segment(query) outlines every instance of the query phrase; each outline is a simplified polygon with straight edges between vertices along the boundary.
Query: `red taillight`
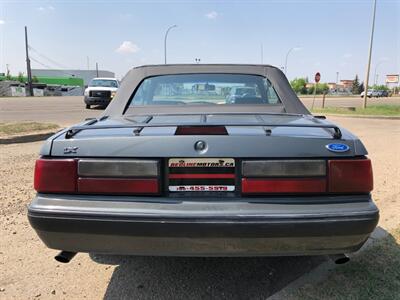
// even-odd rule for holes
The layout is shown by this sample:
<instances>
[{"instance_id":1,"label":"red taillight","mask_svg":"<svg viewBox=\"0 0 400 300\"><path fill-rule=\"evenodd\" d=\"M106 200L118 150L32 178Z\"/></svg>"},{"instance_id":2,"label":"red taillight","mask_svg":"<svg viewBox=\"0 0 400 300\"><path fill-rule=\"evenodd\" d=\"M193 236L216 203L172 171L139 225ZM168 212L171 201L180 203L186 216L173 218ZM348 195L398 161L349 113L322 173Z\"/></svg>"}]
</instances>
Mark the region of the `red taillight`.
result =
<instances>
[{"instance_id":1,"label":"red taillight","mask_svg":"<svg viewBox=\"0 0 400 300\"><path fill-rule=\"evenodd\" d=\"M228 135L228 133L225 127L226 126L178 126L176 130L175 135Z\"/></svg>"},{"instance_id":2,"label":"red taillight","mask_svg":"<svg viewBox=\"0 0 400 300\"><path fill-rule=\"evenodd\" d=\"M253 194L276 193L322 193L326 192L326 181L324 178L320 178L300 179L296 178L292 179L262 179L242 178L242 192L245 194Z\"/></svg>"},{"instance_id":3,"label":"red taillight","mask_svg":"<svg viewBox=\"0 0 400 300\"><path fill-rule=\"evenodd\" d=\"M326 161L320 160L313 161L311 160L279 160L281 161L270 160L261 161L255 160L243 161L242 167L242 193L252 195L262 194L309 193L328 193L335 194L368 193L372 191L373 187L373 180L371 160L364 158L362 159L336 159L327 161L327 169L325 169Z\"/></svg>"},{"instance_id":4,"label":"red taillight","mask_svg":"<svg viewBox=\"0 0 400 300\"><path fill-rule=\"evenodd\" d=\"M159 187L157 179L137 179L115 178L78 178L78 191L82 193L105 194L133 194L140 195L151 194L155 194L159 193Z\"/></svg>"},{"instance_id":5,"label":"red taillight","mask_svg":"<svg viewBox=\"0 0 400 300\"><path fill-rule=\"evenodd\" d=\"M83 176L78 171L78 166L79 160L73 159L38 159L35 166L34 183L34 187L37 192L44 193L65 193L74 194L78 193L87 194L114 194L137 195L144 195L151 194L156 195L160 193L159 182L158 177L148 178L141 178L138 176L134 176L131 171L128 178L114 177L116 171L122 172L120 176L127 174L121 166L121 161L110 160L111 164L117 167L117 170L109 167L107 169L104 164L109 161L100 160L100 164L102 177L93 177ZM144 161L142 166L139 161L134 161L137 168L142 177L145 172L149 173L148 161ZM97 163L94 159L91 163L95 165ZM130 160L125 163L130 166Z\"/></svg>"},{"instance_id":6,"label":"red taillight","mask_svg":"<svg viewBox=\"0 0 400 300\"><path fill-rule=\"evenodd\" d=\"M72 193L76 192L77 172L77 164L76 160L72 159L38 159L35 166L34 181L34 189L39 192L44 193Z\"/></svg>"},{"instance_id":7,"label":"red taillight","mask_svg":"<svg viewBox=\"0 0 400 300\"><path fill-rule=\"evenodd\" d=\"M370 193L373 189L373 179L372 168L370 159L359 159L355 160L354 159L350 160L329 160L328 163L329 174L328 180L329 192L336 193Z\"/></svg>"}]
</instances>

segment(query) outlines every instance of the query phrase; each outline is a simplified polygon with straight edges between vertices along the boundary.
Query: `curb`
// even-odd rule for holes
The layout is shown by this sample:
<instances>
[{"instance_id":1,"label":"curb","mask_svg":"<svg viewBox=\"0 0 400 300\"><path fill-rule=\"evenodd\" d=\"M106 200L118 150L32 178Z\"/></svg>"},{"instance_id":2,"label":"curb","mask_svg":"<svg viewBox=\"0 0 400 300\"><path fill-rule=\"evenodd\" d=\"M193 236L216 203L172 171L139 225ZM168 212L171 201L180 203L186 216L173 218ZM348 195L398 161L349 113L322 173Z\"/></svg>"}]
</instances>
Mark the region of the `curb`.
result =
<instances>
[{"instance_id":1,"label":"curb","mask_svg":"<svg viewBox=\"0 0 400 300\"><path fill-rule=\"evenodd\" d=\"M309 283L317 283L322 281L326 279L331 272L338 267L332 260L328 258L328 260L322 263L308 273L305 274L290 283L285 287L279 291L272 295L267 298L267 300L286 300L297 290L301 287ZM388 236L389 234L387 231L380 227L377 227L372 233L367 241L360 250L354 253L349 255L350 258L356 256L360 254L371 246L378 241Z\"/></svg>"},{"instance_id":2,"label":"curb","mask_svg":"<svg viewBox=\"0 0 400 300\"><path fill-rule=\"evenodd\" d=\"M341 117L352 118L371 119L375 119L392 120L400 120L400 116L388 116L370 115L360 115L342 114L325 114L321 113L321 114L326 116ZM317 113L313 113L314 115L318 115Z\"/></svg>"},{"instance_id":3,"label":"curb","mask_svg":"<svg viewBox=\"0 0 400 300\"><path fill-rule=\"evenodd\" d=\"M42 141L55 134L58 131L52 131L50 132L42 132L30 134L14 136L0 138L0 145L14 144L19 143L27 143L39 141Z\"/></svg>"}]
</instances>

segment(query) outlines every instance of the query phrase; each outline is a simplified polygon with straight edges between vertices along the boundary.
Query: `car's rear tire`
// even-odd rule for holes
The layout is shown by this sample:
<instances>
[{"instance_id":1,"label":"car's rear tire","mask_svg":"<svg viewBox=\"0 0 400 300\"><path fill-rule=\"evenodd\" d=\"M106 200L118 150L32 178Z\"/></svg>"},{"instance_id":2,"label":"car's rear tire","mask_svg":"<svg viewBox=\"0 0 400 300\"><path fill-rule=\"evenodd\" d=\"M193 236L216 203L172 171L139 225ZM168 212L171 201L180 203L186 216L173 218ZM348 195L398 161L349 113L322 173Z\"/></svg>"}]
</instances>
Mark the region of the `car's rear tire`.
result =
<instances>
[{"instance_id":1,"label":"car's rear tire","mask_svg":"<svg viewBox=\"0 0 400 300\"><path fill-rule=\"evenodd\" d=\"M91 105L87 104L86 105L86 109L90 109L91 107Z\"/></svg>"}]
</instances>

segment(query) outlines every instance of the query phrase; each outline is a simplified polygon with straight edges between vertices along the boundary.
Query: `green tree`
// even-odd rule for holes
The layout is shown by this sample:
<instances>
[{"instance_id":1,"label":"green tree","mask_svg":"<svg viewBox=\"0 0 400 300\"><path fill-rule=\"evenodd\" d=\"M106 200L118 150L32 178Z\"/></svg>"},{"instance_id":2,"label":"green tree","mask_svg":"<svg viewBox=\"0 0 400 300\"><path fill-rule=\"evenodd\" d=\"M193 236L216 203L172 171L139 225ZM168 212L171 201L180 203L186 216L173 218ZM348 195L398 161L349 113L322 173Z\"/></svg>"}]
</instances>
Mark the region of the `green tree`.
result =
<instances>
[{"instance_id":1,"label":"green tree","mask_svg":"<svg viewBox=\"0 0 400 300\"><path fill-rule=\"evenodd\" d=\"M383 90L387 91L390 89L385 85L374 85L373 84L372 89L377 90Z\"/></svg>"},{"instance_id":2,"label":"green tree","mask_svg":"<svg viewBox=\"0 0 400 300\"><path fill-rule=\"evenodd\" d=\"M365 87L364 89L364 83L363 82L359 85L358 94L360 94L364 91Z\"/></svg>"},{"instance_id":3,"label":"green tree","mask_svg":"<svg viewBox=\"0 0 400 300\"><path fill-rule=\"evenodd\" d=\"M353 79L352 87L351 92L352 90L352 94L359 94L359 90L360 86L358 75L356 75L354 81Z\"/></svg>"},{"instance_id":4,"label":"green tree","mask_svg":"<svg viewBox=\"0 0 400 300\"><path fill-rule=\"evenodd\" d=\"M39 81L37 77L35 76L32 77L32 82L34 83L38 83Z\"/></svg>"},{"instance_id":5,"label":"green tree","mask_svg":"<svg viewBox=\"0 0 400 300\"><path fill-rule=\"evenodd\" d=\"M291 85L294 91L298 94L306 94L307 92L306 86L307 82L308 81L304 78L296 78L290 82Z\"/></svg>"},{"instance_id":6,"label":"green tree","mask_svg":"<svg viewBox=\"0 0 400 300\"><path fill-rule=\"evenodd\" d=\"M321 94L326 93L329 91L329 87L327 83L321 83L323 84L318 84L317 91L317 93Z\"/></svg>"},{"instance_id":7,"label":"green tree","mask_svg":"<svg viewBox=\"0 0 400 300\"><path fill-rule=\"evenodd\" d=\"M18 74L17 81L22 82L20 83L25 83L25 80L22 72L19 72Z\"/></svg>"}]
</instances>

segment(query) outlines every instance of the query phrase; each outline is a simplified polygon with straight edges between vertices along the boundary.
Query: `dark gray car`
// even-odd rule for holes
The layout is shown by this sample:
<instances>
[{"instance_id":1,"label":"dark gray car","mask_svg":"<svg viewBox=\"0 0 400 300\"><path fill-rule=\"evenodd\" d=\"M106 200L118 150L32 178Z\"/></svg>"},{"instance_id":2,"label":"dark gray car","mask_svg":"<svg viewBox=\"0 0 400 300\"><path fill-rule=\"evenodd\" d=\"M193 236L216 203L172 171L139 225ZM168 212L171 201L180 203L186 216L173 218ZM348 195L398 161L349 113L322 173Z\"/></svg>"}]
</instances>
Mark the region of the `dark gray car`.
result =
<instances>
[{"instance_id":1,"label":"dark gray car","mask_svg":"<svg viewBox=\"0 0 400 300\"><path fill-rule=\"evenodd\" d=\"M100 117L66 129L49 138L43 146L35 170L35 187L37 194L27 210L30 223L48 247L65 251L57 258L67 262L77 251L114 254L196 256L252 256L341 254L356 251L363 245L377 224L379 213L371 198L373 183L371 164L364 146L358 138L345 129L320 117L313 116L296 96L283 73L277 68L266 65L161 65L134 68L126 75L114 99ZM232 88L244 87L255 92L241 96L239 103L228 101Z\"/></svg>"}]
</instances>

